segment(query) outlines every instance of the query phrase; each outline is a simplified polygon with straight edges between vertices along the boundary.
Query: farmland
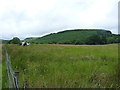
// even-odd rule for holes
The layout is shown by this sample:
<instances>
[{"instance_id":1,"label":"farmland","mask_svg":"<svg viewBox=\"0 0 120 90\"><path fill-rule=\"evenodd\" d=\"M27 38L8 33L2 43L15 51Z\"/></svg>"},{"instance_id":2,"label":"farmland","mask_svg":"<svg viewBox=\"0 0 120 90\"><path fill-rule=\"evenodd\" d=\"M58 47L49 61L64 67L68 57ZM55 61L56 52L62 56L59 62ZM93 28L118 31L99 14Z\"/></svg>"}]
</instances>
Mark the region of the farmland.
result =
<instances>
[{"instance_id":1,"label":"farmland","mask_svg":"<svg viewBox=\"0 0 120 90\"><path fill-rule=\"evenodd\" d=\"M0 90L2 87L2 44L0 44Z\"/></svg>"},{"instance_id":2,"label":"farmland","mask_svg":"<svg viewBox=\"0 0 120 90\"><path fill-rule=\"evenodd\" d=\"M10 44L6 45L11 62L12 66L13 69L18 71L20 72L19 77L19 83L20 87L23 87L23 84L26 80L28 84L28 88L106 88L104 87L113 88L118 87L118 66L117 68L118 62L118 46L117 44L99 45L61 45L41 44L32 44L29 46L22 46ZM6 74L5 53L3 50L3 59L2 63L3 67L2 69L3 75L3 81L2 86L4 87L8 87L8 79Z\"/></svg>"}]
</instances>

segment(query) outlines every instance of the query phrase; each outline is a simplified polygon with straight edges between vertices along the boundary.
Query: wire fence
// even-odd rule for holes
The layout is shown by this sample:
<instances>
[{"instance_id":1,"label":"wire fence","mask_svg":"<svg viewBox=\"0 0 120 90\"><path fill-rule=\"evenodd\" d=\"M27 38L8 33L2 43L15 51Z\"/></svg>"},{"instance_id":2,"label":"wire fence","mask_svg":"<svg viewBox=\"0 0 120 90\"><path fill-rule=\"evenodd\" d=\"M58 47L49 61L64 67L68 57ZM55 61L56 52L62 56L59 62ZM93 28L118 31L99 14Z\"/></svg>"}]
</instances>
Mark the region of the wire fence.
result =
<instances>
[{"instance_id":1,"label":"wire fence","mask_svg":"<svg viewBox=\"0 0 120 90\"><path fill-rule=\"evenodd\" d=\"M7 49L5 47L6 58L7 72L9 83L9 88L16 88L14 89L19 90L19 82L18 78L19 72L17 71L13 71L12 67L11 66L10 60L8 54Z\"/></svg>"}]
</instances>

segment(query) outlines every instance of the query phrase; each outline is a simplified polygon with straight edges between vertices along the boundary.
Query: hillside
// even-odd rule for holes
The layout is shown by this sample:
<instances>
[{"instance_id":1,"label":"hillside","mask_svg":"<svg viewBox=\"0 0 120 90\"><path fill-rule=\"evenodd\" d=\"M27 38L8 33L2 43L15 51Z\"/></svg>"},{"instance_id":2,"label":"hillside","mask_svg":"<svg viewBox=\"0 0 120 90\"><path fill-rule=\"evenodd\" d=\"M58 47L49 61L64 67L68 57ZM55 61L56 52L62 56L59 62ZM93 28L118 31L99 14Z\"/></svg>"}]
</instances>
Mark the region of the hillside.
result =
<instances>
[{"instance_id":1,"label":"hillside","mask_svg":"<svg viewBox=\"0 0 120 90\"><path fill-rule=\"evenodd\" d=\"M48 44L87 44L89 40L88 40L90 37L95 35L100 37L101 38L107 39L113 36L113 35L110 31L101 29L76 29L74 30L67 30L60 32L56 33L52 33L42 37L36 38L31 38L33 37L29 38L27 38L24 40L31 43L35 43Z\"/></svg>"},{"instance_id":2,"label":"hillside","mask_svg":"<svg viewBox=\"0 0 120 90\"><path fill-rule=\"evenodd\" d=\"M24 41L29 42L33 44L71 44L78 45L85 44L92 45L105 44L120 43L120 37L119 39L120 35L118 34L112 34L112 32L108 30L100 29L75 29L73 30L66 30L59 32L55 33L51 33L42 37L29 37L23 40L21 40L21 42ZM15 43L10 43L11 41L14 42L13 39L11 40L2 40L2 44L13 44ZM12 37L15 38L17 37Z\"/></svg>"}]
</instances>

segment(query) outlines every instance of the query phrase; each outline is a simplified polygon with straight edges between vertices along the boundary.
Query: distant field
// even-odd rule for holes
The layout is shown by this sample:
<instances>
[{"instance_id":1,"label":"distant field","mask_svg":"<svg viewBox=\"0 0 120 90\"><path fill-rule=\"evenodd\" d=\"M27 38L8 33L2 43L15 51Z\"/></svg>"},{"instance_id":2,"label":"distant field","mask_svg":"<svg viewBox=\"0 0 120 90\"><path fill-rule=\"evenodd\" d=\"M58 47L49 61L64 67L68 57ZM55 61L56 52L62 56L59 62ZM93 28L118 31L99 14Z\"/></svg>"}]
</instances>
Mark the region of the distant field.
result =
<instances>
[{"instance_id":1,"label":"distant field","mask_svg":"<svg viewBox=\"0 0 120 90\"><path fill-rule=\"evenodd\" d=\"M20 83L20 87L23 87L24 80L28 82L28 88L78 88L106 88L104 87L113 88L118 87L118 81L117 83L118 77L117 71L118 59L118 46L117 44L109 45L95 45L97 46L91 45L93 46L87 45L57 45L37 44L32 44L34 45L27 46L11 45L7 45L7 48L12 65L14 70L18 70L20 73L19 77ZM8 81L6 73L5 62L5 57L3 53L3 87L8 87Z\"/></svg>"}]
</instances>

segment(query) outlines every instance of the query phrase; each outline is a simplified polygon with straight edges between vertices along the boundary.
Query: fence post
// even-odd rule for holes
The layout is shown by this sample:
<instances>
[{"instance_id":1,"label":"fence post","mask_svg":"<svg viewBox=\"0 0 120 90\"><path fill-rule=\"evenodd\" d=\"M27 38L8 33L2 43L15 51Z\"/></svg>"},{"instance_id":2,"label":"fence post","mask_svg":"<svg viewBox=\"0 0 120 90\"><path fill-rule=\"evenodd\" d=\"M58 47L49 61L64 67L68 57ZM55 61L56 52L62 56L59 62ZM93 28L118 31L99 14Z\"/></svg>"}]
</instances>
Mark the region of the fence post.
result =
<instances>
[{"instance_id":1,"label":"fence post","mask_svg":"<svg viewBox=\"0 0 120 90\"><path fill-rule=\"evenodd\" d=\"M23 88L27 88L28 86L28 82L26 80L23 84Z\"/></svg>"},{"instance_id":2,"label":"fence post","mask_svg":"<svg viewBox=\"0 0 120 90\"><path fill-rule=\"evenodd\" d=\"M16 88L19 88L19 71L15 71L14 73L15 77Z\"/></svg>"}]
</instances>

